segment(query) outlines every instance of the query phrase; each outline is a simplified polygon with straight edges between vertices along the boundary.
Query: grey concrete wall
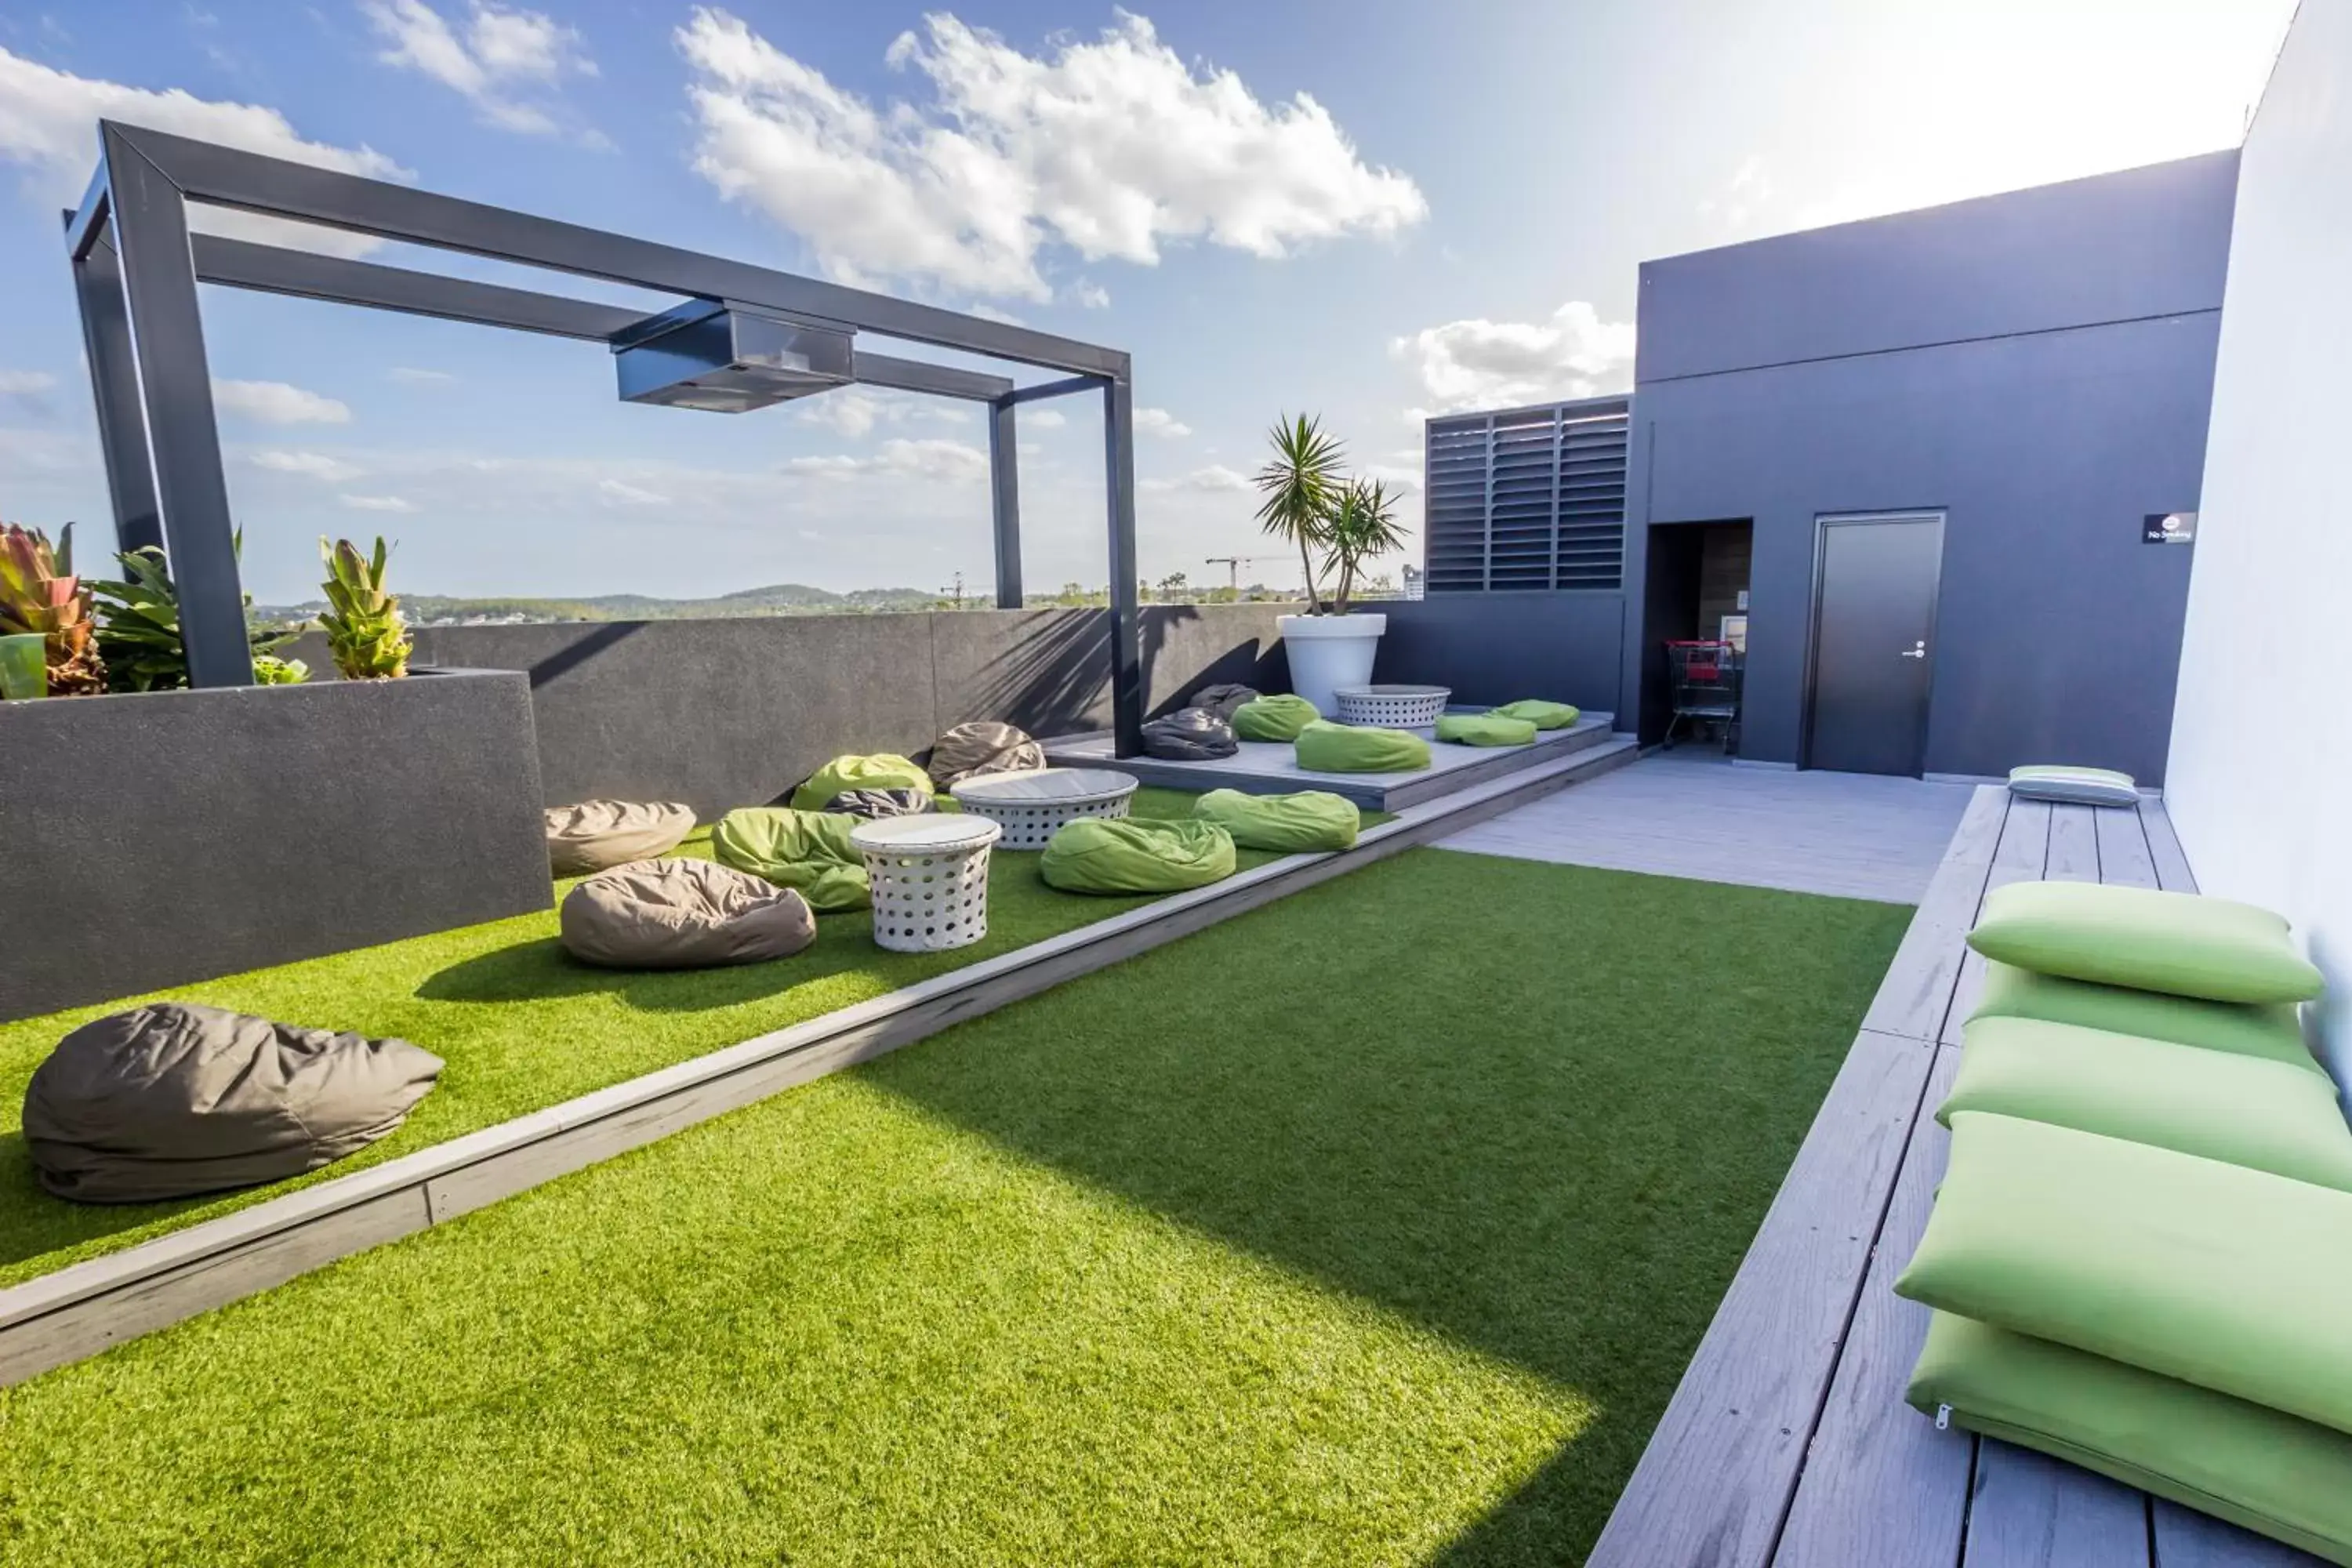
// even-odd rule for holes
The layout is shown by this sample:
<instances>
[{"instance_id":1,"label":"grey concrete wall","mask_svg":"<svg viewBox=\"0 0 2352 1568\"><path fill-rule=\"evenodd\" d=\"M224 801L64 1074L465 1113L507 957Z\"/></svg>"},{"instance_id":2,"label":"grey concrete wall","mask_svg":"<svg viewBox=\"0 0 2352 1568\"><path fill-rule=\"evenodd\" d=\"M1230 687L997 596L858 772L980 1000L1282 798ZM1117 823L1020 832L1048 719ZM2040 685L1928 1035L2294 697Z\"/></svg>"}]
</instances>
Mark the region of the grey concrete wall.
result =
<instances>
[{"instance_id":1,"label":"grey concrete wall","mask_svg":"<svg viewBox=\"0 0 2352 1568\"><path fill-rule=\"evenodd\" d=\"M1625 599L1622 594L1591 590L1438 594L1422 601L1387 602L1378 605L1390 618L1374 669L1381 681L1442 684L1454 688L1457 701L1492 705L1531 697L1567 701L1601 712L1618 707L1625 637Z\"/></svg>"},{"instance_id":2,"label":"grey concrete wall","mask_svg":"<svg viewBox=\"0 0 2352 1568\"><path fill-rule=\"evenodd\" d=\"M0 943L0 1018L12 1018L544 909L551 902L527 681L514 674L455 672L399 681L131 695L0 704L0 837L10 846L8 912ZM288 1020L331 1026L331 1016Z\"/></svg>"},{"instance_id":3,"label":"grey concrete wall","mask_svg":"<svg viewBox=\"0 0 2352 1568\"><path fill-rule=\"evenodd\" d=\"M1985 775L2045 759L2120 768L2153 783L2163 773L2192 550L2140 543L2143 515L2198 508L2235 156L2222 154L1651 265L1644 277L1678 273L1672 288L1645 288L1640 321L1645 372L1778 355L1785 363L1647 378L1637 388L1628 500L1627 582L1643 583L1650 525L1753 519L1755 529L1743 753L1763 761L1800 759L1818 515L1933 509L1947 514L1927 771ZM1621 712L1638 712L1647 650L1638 616L1628 618ZM1696 338L1753 312L1744 339L1703 351ZM1845 352L1911 336L1933 346Z\"/></svg>"}]
</instances>

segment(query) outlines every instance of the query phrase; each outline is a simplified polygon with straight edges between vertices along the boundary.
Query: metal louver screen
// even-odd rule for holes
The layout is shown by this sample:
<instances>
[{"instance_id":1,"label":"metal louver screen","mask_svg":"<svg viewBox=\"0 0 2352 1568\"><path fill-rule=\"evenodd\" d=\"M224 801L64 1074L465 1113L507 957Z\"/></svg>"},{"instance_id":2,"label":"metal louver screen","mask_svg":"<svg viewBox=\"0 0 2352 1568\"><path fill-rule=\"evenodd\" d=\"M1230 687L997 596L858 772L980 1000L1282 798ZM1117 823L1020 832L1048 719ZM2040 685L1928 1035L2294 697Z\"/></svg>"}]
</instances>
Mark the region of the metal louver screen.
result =
<instances>
[{"instance_id":1,"label":"metal louver screen","mask_svg":"<svg viewBox=\"0 0 2352 1568\"><path fill-rule=\"evenodd\" d=\"M1630 399L1618 397L1431 419L1425 427L1425 565L1427 592L1566 588L1615 589L1621 585Z\"/></svg>"}]
</instances>

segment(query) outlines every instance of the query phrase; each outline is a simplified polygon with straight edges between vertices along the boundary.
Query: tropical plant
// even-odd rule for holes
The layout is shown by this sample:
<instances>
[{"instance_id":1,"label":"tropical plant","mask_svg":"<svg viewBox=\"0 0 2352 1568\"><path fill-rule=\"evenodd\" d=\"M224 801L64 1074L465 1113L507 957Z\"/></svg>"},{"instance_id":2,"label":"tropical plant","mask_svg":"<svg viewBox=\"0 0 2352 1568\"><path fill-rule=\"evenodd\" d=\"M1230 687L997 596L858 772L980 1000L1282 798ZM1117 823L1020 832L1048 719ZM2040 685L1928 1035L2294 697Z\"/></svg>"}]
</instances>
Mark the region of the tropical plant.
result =
<instances>
[{"instance_id":1,"label":"tropical plant","mask_svg":"<svg viewBox=\"0 0 2352 1568\"><path fill-rule=\"evenodd\" d=\"M1395 501L1380 480L1356 478L1344 486L1322 529L1326 572L1336 569L1339 574L1333 595L1334 614L1348 615L1350 598L1363 563L1403 547L1406 531L1394 521Z\"/></svg>"},{"instance_id":2,"label":"tropical plant","mask_svg":"<svg viewBox=\"0 0 2352 1568\"><path fill-rule=\"evenodd\" d=\"M1295 543L1300 552L1311 614L1324 612L1312 552L1324 542L1324 530L1339 500L1342 487L1343 442L1321 431L1318 419L1284 415L1268 434L1274 455L1253 479L1264 500L1255 515L1267 533Z\"/></svg>"},{"instance_id":3,"label":"tropical plant","mask_svg":"<svg viewBox=\"0 0 2352 1568\"><path fill-rule=\"evenodd\" d=\"M71 524L65 526L54 548L44 532L10 524L0 530L0 635L43 635L48 696L96 695L104 690L104 665L94 635L90 592L71 572Z\"/></svg>"},{"instance_id":4,"label":"tropical plant","mask_svg":"<svg viewBox=\"0 0 2352 1568\"><path fill-rule=\"evenodd\" d=\"M310 671L306 662L299 659L289 659L271 654L257 654L253 660L255 681L260 685L290 685L307 681Z\"/></svg>"},{"instance_id":5,"label":"tropical plant","mask_svg":"<svg viewBox=\"0 0 2352 1568\"><path fill-rule=\"evenodd\" d=\"M185 689L190 683L176 589L163 552L150 545L117 555L126 576L121 580L92 580L89 585L102 617L98 635L109 689L121 693ZM296 629L248 624L248 638L258 684L278 684L307 678L307 667L273 658L275 650L297 635ZM286 669L302 668L302 676L288 676ZM264 676L261 666L268 659L272 672ZM234 542L241 556L241 530Z\"/></svg>"},{"instance_id":6,"label":"tropical plant","mask_svg":"<svg viewBox=\"0 0 2352 1568\"><path fill-rule=\"evenodd\" d=\"M352 680L405 677L412 643L397 598L383 590L390 547L381 535L376 537L373 556L363 555L350 540L320 541L322 561L330 574L322 587L331 607L319 617L339 671Z\"/></svg>"}]
</instances>

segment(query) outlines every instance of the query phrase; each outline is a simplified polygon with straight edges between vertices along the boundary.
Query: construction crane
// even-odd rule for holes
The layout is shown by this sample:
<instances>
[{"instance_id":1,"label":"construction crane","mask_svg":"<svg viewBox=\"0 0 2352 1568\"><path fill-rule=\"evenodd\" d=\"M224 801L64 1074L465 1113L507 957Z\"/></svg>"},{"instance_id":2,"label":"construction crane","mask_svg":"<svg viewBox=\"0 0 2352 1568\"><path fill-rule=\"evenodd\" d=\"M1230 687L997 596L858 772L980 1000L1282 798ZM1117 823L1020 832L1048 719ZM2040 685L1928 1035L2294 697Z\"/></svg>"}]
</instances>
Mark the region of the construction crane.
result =
<instances>
[{"instance_id":1,"label":"construction crane","mask_svg":"<svg viewBox=\"0 0 2352 1568\"><path fill-rule=\"evenodd\" d=\"M959 610L962 609L966 593L964 574L960 571L955 573L952 586L939 590L943 595L951 595L954 607Z\"/></svg>"},{"instance_id":2,"label":"construction crane","mask_svg":"<svg viewBox=\"0 0 2352 1568\"><path fill-rule=\"evenodd\" d=\"M1206 564L1226 564L1229 568L1229 588L1237 595L1239 569L1241 565L1253 563L1269 558L1232 556L1206 558Z\"/></svg>"}]
</instances>

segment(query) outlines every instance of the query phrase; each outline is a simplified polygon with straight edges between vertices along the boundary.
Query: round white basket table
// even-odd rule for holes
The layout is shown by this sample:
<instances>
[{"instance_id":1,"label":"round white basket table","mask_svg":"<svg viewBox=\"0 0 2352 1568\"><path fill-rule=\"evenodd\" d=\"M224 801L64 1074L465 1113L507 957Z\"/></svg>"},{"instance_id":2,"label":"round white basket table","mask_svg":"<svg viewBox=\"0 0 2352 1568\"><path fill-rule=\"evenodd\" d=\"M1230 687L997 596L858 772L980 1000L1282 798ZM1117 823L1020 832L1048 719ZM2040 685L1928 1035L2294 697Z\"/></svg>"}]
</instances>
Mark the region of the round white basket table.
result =
<instances>
[{"instance_id":1,"label":"round white basket table","mask_svg":"<svg viewBox=\"0 0 2352 1568\"><path fill-rule=\"evenodd\" d=\"M878 819L853 829L849 840L864 858L871 889L874 941L885 950L910 952L943 952L979 942L986 936L990 851L1001 834L995 822L968 816L927 814Z\"/></svg>"},{"instance_id":2,"label":"round white basket table","mask_svg":"<svg viewBox=\"0 0 2352 1568\"><path fill-rule=\"evenodd\" d=\"M1432 731L1447 708L1452 689L1439 685L1376 684L1337 688L1335 694L1339 723L1412 731Z\"/></svg>"},{"instance_id":3,"label":"round white basket table","mask_svg":"<svg viewBox=\"0 0 2352 1568\"><path fill-rule=\"evenodd\" d=\"M1108 769L1048 767L1045 769L984 775L956 784L950 793L968 815L992 820L1003 828L1002 847L1017 850L1043 850L1057 827L1081 817L1126 817L1139 780L1130 774Z\"/></svg>"}]
</instances>

